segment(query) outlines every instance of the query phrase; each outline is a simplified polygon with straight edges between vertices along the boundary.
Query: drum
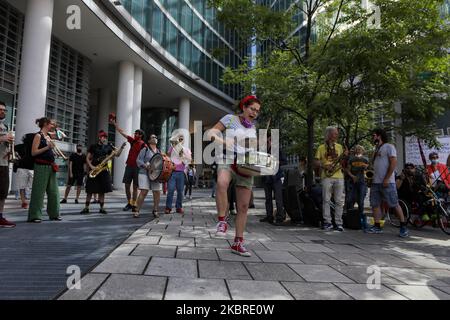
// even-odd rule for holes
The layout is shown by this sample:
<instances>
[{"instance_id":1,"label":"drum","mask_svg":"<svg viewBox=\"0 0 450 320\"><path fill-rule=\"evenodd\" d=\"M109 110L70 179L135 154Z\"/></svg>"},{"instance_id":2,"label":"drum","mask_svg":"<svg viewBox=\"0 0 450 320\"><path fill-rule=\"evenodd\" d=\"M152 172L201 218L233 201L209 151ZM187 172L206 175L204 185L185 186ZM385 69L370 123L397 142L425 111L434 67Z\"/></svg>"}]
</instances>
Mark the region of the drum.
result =
<instances>
[{"instance_id":1,"label":"drum","mask_svg":"<svg viewBox=\"0 0 450 320\"><path fill-rule=\"evenodd\" d=\"M151 159L150 162L150 167L148 171L148 176L150 181L163 182L167 182L170 178L172 173L175 169L175 166L168 156L165 154L156 153Z\"/></svg>"},{"instance_id":2,"label":"drum","mask_svg":"<svg viewBox=\"0 0 450 320\"><path fill-rule=\"evenodd\" d=\"M279 161L275 157L268 153L263 152L251 151L246 151L244 159L237 158L237 166L236 166L238 173L247 176L269 176L274 175L278 172L279 166Z\"/></svg>"}]
</instances>

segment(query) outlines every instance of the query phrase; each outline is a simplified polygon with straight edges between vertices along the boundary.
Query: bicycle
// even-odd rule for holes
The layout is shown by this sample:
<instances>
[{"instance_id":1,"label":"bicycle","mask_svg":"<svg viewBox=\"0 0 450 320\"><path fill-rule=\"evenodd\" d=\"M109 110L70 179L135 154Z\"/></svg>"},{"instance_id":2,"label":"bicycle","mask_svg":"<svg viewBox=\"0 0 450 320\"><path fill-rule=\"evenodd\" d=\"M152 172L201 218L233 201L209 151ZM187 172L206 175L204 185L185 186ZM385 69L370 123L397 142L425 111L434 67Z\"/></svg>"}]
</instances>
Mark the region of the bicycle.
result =
<instances>
[{"instance_id":1,"label":"bicycle","mask_svg":"<svg viewBox=\"0 0 450 320\"><path fill-rule=\"evenodd\" d=\"M427 184L425 188L426 194L428 198L422 205L421 208L417 203L413 208L414 215L414 219L410 218L410 222L413 226L417 228L421 228L430 223L430 222L434 225L438 225L445 234L450 235L450 202L443 198L438 195L433 189L431 185ZM423 220L423 214L427 213L431 219L429 220ZM422 213L420 209L424 210Z\"/></svg>"},{"instance_id":2,"label":"bicycle","mask_svg":"<svg viewBox=\"0 0 450 320\"><path fill-rule=\"evenodd\" d=\"M398 228L401 226L400 221L395 212L395 208L389 208L389 207L386 201L383 201L382 205L381 206L382 217L386 220L387 219L389 223L393 226ZM410 211L406 202L400 199L398 201L403 213L406 222L408 222L410 218Z\"/></svg>"}]
</instances>

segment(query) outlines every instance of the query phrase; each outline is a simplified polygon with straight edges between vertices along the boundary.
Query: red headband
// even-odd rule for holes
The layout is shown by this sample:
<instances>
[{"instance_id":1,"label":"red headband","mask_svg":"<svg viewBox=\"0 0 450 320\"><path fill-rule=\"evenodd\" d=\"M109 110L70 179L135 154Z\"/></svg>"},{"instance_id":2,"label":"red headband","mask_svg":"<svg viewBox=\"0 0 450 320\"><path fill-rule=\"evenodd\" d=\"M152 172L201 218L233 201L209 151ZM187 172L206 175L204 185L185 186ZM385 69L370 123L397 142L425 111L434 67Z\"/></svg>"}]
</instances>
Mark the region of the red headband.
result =
<instances>
[{"instance_id":1,"label":"red headband","mask_svg":"<svg viewBox=\"0 0 450 320\"><path fill-rule=\"evenodd\" d=\"M244 106L248 101L252 100L256 100L259 104L260 103L259 99L254 95L249 95L245 97L240 101L239 106L242 111Z\"/></svg>"},{"instance_id":2,"label":"red headband","mask_svg":"<svg viewBox=\"0 0 450 320\"><path fill-rule=\"evenodd\" d=\"M100 131L98 134L99 139L101 137L106 137L109 135L104 131Z\"/></svg>"}]
</instances>

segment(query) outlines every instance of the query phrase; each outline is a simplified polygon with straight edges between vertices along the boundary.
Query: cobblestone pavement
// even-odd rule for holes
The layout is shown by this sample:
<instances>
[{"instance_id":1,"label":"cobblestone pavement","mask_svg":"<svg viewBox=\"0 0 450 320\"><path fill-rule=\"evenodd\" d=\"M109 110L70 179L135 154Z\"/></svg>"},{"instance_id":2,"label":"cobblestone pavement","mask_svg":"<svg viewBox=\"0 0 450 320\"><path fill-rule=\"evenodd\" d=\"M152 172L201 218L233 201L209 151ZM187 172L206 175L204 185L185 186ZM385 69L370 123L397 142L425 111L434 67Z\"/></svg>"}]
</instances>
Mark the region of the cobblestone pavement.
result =
<instances>
[{"instance_id":1,"label":"cobblestone pavement","mask_svg":"<svg viewBox=\"0 0 450 320\"><path fill-rule=\"evenodd\" d=\"M289 225L277 226L259 222L264 213L263 191L259 190L255 193L256 209L250 209L245 239L253 257L241 257L230 252L229 247L234 235L233 227L225 238L215 237L216 213L214 200L206 194L184 202L185 214L160 215L162 217L146 223L138 229L92 270L81 279L81 290L68 290L58 299L148 299L187 300L210 299L218 300L263 299L371 299L450 299L450 238L437 229L426 227L421 230L411 230L410 239L398 238L398 229L386 227L384 234L372 235L353 230L325 232L316 228ZM377 278L370 270L380 270L381 282L379 288L369 289L366 281ZM232 218L229 223L234 226Z\"/></svg>"}]
</instances>

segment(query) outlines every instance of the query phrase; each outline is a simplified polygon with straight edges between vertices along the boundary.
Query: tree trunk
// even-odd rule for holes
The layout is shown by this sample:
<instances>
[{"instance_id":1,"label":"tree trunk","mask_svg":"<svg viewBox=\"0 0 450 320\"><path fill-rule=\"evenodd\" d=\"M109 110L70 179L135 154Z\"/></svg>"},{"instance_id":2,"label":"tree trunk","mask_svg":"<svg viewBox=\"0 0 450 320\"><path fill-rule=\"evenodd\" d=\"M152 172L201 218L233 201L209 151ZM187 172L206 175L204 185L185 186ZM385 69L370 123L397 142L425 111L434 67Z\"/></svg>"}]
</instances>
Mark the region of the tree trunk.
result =
<instances>
[{"instance_id":1,"label":"tree trunk","mask_svg":"<svg viewBox=\"0 0 450 320\"><path fill-rule=\"evenodd\" d=\"M314 152L314 125L315 119L311 111L308 115L307 120L307 139L308 143L307 158L307 165L306 186L309 191L310 187L314 184L313 177L313 171L314 157L315 159Z\"/></svg>"}]
</instances>

